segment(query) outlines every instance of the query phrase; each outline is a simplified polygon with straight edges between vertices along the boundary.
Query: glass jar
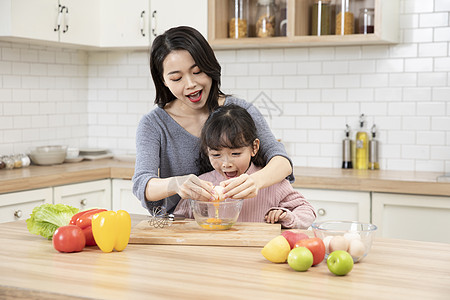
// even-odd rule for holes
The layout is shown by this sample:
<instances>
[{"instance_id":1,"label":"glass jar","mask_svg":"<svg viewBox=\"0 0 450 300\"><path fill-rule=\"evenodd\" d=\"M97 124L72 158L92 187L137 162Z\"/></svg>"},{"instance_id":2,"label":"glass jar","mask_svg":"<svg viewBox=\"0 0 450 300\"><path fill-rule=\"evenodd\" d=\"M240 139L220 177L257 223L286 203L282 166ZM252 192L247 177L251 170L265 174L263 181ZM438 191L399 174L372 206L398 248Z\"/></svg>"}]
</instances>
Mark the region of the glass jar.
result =
<instances>
[{"instance_id":1,"label":"glass jar","mask_svg":"<svg viewBox=\"0 0 450 300\"><path fill-rule=\"evenodd\" d=\"M275 35L280 36L286 36L287 34L287 5L286 0L281 0L279 4L279 11L277 17L276 16L277 22L277 30L275 34Z\"/></svg>"},{"instance_id":2,"label":"glass jar","mask_svg":"<svg viewBox=\"0 0 450 300\"><path fill-rule=\"evenodd\" d=\"M2 160L5 164L5 169L8 169L9 170L14 168L14 164L15 162L14 158L13 158L10 156L3 156Z\"/></svg>"},{"instance_id":3,"label":"glass jar","mask_svg":"<svg viewBox=\"0 0 450 300\"><path fill-rule=\"evenodd\" d=\"M258 0L257 5L257 9L255 29L257 37L271 37L275 36L275 28L276 24L275 15L275 5L274 0Z\"/></svg>"},{"instance_id":4,"label":"glass jar","mask_svg":"<svg viewBox=\"0 0 450 300\"><path fill-rule=\"evenodd\" d=\"M248 37L248 31L249 9L249 0L230 0L229 5L229 10L230 10L229 14L230 18L229 23L229 37L237 39L240 38Z\"/></svg>"},{"instance_id":5,"label":"glass jar","mask_svg":"<svg viewBox=\"0 0 450 300\"><path fill-rule=\"evenodd\" d=\"M374 9L372 8L362 8L361 10L360 8L360 13L358 18L359 28L359 33L363 34L367 34L374 33Z\"/></svg>"},{"instance_id":6,"label":"glass jar","mask_svg":"<svg viewBox=\"0 0 450 300\"><path fill-rule=\"evenodd\" d=\"M329 35L333 33L333 28L332 15L334 14L333 9L333 5L331 0L314 0L312 8L312 13L311 34L319 36L322 35Z\"/></svg>"},{"instance_id":7,"label":"glass jar","mask_svg":"<svg viewBox=\"0 0 450 300\"><path fill-rule=\"evenodd\" d=\"M352 11L352 0L336 0L336 29L335 31L336 35L345 35L354 33L354 15Z\"/></svg>"}]
</instances>

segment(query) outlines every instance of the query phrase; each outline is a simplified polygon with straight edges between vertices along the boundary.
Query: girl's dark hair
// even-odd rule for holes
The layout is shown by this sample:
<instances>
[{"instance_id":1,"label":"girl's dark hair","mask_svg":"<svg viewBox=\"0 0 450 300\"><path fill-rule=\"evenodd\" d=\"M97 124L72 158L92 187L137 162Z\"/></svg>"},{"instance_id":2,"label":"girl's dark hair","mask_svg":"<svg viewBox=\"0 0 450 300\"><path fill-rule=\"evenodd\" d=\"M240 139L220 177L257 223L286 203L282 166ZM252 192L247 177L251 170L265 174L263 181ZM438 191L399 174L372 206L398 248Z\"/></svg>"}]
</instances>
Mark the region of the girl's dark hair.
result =
<instances>
[{"instance_id":1,"label":"girl's dark hair","mask_svg":"<svg viewBox=\"0 0 450 300\"><path fill-rule=\"evenodd\" d=\"M195 29L187 26L180 26L169 29L163 34L156 37L152 45L150 55L150 68L156 91L155 104L162 108L168 103L176 99L169 89L165 86L163 76L163 63L168 54L175 50L187 50L193 58L200 70L212 78L212 86L207 101L207 105L210 111L214 110L218 105L218 97L225 94L220 90L221 78L221 67L216 58L212 49L202 34Z\"/></svg>"},{"instance_id":2,"label":"girl's dark hair","mask_svg":"<svg viewBox=\"0 0 450 300\"><path fill-rule=\"evenodd\" d=\"M223 148L239 148L248 146L253 147L254 140L257 139L257 129L253 119L246 109L234 104L231 104L218 107L214 112L213 111L205 123L202 129L200 141L201 143L200 156L198 160L198 164L200 169L200 174L213 170L208 157L208 148L215 150L219 150ZM258 166L264 166L265 162L258 153L252 159L253 163Z\"/></svg>"}]
</instances>

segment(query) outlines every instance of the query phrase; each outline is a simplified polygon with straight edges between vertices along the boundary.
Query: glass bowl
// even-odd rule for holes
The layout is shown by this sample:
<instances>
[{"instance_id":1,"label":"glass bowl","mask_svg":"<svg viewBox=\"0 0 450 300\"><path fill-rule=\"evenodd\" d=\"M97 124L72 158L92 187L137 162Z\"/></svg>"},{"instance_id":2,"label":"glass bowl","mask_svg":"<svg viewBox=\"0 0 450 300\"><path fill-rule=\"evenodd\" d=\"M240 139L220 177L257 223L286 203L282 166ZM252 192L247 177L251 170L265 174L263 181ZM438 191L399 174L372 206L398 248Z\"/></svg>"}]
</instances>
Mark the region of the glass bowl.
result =
<instances>
[{"instance_id":1,"label":"glass bowl","mask_svg":"<svg viewBox=\"0 0 450 300\"><path fill-rule=\"evenodd\" d=\"M243 203L244 199L233 200L235 199L227 199L223 201L216 202L202 201L192 200L191 198L190 203L195 221L197 222L199 226L206 230L227 230L231 228L236 222L239 216Z\"/></svg>"},{"instance_id":2,"label":"glass bowl","mask_svg":"<svg viewBox=\"0 0 450 300\"><path fill-rule=\"evenodd\" d=\"M325 260L330 253L336 250L345 250L350 254L355 262L361 261L365 257L367 256L370 251L377 227L377 226L373 224L354 221L325 221L323 222L313 223L311 227L315 236L322 239L324 242L326 249Z\"/></svg>"}]
</instances>

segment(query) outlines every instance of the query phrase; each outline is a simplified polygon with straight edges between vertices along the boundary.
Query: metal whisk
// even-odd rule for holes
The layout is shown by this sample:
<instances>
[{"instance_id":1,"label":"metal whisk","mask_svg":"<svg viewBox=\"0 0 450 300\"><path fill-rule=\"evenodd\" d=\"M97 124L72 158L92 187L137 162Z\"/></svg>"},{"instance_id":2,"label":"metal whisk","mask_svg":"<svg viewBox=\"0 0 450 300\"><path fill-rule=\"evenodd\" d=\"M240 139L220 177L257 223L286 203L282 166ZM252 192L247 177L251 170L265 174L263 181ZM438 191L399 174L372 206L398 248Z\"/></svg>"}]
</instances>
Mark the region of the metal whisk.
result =
<instances>
[{"instance_id":1,"label":"metal whisk","mask_svg":"<svg viewBox=\"0 0 450 300\"><path fill-rule=\"evenodd\" d=\"M165 207L159 206L153 208L150 216L148 217L150 218L148 222L150 226L152 226L156 228L162 228L166 226L166 225L171 226L172 222L176 220L182 220L186 218L183 216L176 215L172 214L168 214Z\"/></svg>"}]
</instances>

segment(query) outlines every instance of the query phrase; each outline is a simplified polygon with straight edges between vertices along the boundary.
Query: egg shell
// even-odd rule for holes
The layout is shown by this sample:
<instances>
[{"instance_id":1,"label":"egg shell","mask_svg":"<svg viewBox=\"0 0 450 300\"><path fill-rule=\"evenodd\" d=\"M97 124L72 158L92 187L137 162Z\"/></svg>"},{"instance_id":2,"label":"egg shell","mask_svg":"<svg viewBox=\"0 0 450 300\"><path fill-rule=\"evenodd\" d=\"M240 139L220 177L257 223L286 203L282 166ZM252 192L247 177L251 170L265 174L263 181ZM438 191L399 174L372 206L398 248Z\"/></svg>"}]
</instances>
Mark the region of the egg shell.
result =
<instances>
[{"instance_id":1,"label":"egg shell","mask_svg":"<svg viewBox=\"0 0 450 300\"><path fill-rule=\"evenodd\" d=\"M335 236L330 240L329 247L330 253L335 251L340 250L347 251L349 243L343 236Z\"/></svg>"},{"instance_id":2,"label":"egg shell","mask_svg":"<svg viewBox=\"0 0 450 300\"><path fill-rule=\"evenodd\" d=\"M366 248L364 244L361 240L355 239L351 241L348 248L348 252L352 257L357 258L362 257L360 256L364 255Z\"/></svg>"},{"instance_id":3,"label":"egg shell","mask_svg":"<svg viewBox=\"0 0 450 300\"><path fill-rule=\"evenodd\" d=\"M224 192L224 187L223 187L219 185L218 186L214 186L214 188L213 188L215 192L215 193L214 197L216 201L223 201L224 199L224 195L223 190Z\"/></svg>"},{"instance_id":4,"label":"egg shell","mask_svg":"<svg viewBox=\"0 0 450 300\"><path fill-rule=\"evenodd\" d=\"M350 242L355 239L359 239L360 241L361 237L360 234L359 234L355 232L348 232L344 234L344 238L345 238Z\"/></svg>"},{"instance_id":5,"label":"egg shell","mask_svg":"<svg viewBox=\"0 0 450 300\"><path fill-rule=\"evenodd\" d=\"M326 248L326 252L329 253L330 253L329 248L329 244L331 240L334 237L332 236L326 236L323 240L324 243Z\"/></svg>"}]
</instances>

